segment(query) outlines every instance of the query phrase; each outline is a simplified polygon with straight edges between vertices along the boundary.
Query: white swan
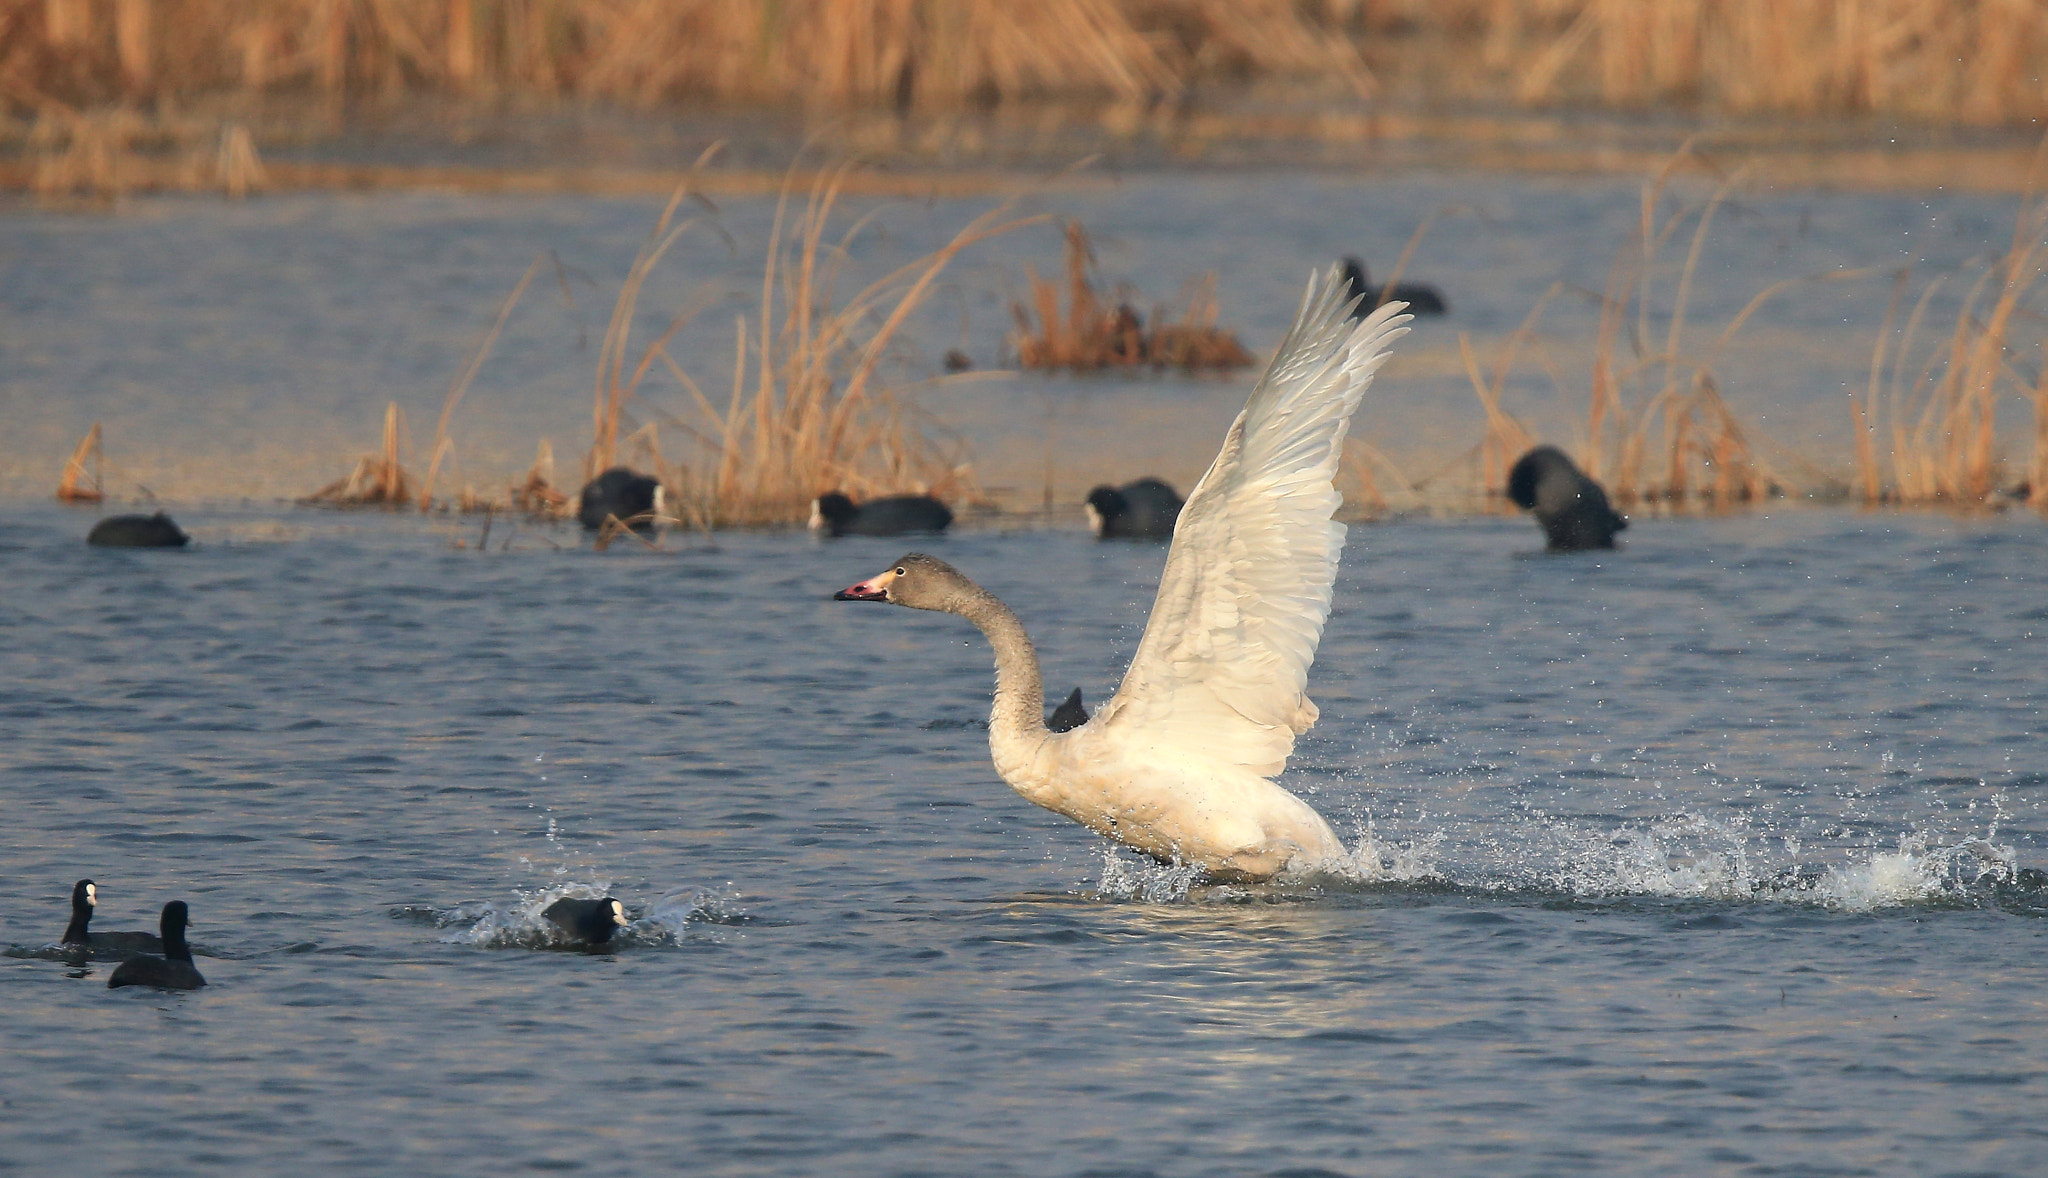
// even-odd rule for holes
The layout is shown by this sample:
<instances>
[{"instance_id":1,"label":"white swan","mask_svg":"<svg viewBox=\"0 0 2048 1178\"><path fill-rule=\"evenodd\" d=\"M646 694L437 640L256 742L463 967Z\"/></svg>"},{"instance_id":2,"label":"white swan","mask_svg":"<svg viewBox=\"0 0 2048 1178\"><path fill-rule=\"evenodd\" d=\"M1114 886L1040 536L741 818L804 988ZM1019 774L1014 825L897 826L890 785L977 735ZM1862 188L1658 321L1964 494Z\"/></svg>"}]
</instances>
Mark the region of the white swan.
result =
<instances>
[{"instance_id":1,"label":"white swan","mask_svg":"<svg viewBox=\"0 0 2048 1178\"><path fill-rule=\"evenodd\" d=\"M1060 734L1047 729L1037 654L1017 617L992 595L942 561L913 552L883 572L834 595L839 600L878 601L962 615L983 631L995 651L997 679L989 739L995 768L1023 797L1159 859L1197 864L1219 879L1256 880L1338 862L1346 847L1314 808L1271 781L1318 714L1304 687L1326 618L1346 529L1332 518L1341 501L1332 484L1350 417L1408 318L1394 302L1356 323L1349 317L1355 303L1336 268L1311 279L1297 318L1180 515L1145 634L1116 695L1087 724Z\"/></svg>"}]
</instances>

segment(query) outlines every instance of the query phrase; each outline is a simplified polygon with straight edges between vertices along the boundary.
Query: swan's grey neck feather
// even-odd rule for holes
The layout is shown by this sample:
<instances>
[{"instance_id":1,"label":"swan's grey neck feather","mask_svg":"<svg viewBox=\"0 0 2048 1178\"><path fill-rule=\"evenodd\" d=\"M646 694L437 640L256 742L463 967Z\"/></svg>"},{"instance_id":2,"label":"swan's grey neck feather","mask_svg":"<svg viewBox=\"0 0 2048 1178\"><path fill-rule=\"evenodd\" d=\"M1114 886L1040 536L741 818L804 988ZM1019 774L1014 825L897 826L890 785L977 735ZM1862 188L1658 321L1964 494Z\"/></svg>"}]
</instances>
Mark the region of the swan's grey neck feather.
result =
<instances>
[{"instance_id":1,"label":"swan's grey neck feather","mask_svg":"<svg viewBox=\"0 0 2048 1178\"><path fill-rule=\"evenodd\" d=\"M967 580L970 592L949 601L947 612L956 613L973 623L987 638L993 650L996 670L996 687L990 716L991 732L1014 738L1045 733L1042 671L1035 647L1019 619L1003 602L983 588Z\"/></svg>"}]
</instances>

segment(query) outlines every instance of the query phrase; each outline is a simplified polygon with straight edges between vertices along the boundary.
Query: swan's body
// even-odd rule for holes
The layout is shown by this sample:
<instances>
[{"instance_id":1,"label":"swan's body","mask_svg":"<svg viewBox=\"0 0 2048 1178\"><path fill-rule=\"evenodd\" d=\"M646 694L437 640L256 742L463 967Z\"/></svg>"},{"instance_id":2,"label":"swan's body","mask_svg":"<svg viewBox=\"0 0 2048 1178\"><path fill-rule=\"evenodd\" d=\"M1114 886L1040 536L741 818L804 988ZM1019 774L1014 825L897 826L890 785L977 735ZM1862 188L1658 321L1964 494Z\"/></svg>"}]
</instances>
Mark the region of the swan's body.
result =
<instances>
[{"instance_id":1,"label":"swan's body","mask_svg":"<svg viewBox=\"0 0 2048 1178\"><path fill-rule=\"evenodd\" d=\"M1346 855L1344 844L1315 809L1269 779L1283 769L1297 736L1313 724L1318 712L1305 693L1306 676L1326 618L1345 529L1331 519L1341 501L1332 483L1349 419L1406 317L1395 303L1357 323L1341 277L1335 269L1311 282L1297 320L1181 513L1147 629L1117 694L1085 724L1061 734L1047 728L1038 657L1019 620L1002 602L943 562L917 553L836 596L959 613L987 635L996 654L997 684L990 726L991 753L998 772L1025 798L1157 858L1197 864L1218 878L1255 880L1336 863Z\"/></svg>"}]
</instances>

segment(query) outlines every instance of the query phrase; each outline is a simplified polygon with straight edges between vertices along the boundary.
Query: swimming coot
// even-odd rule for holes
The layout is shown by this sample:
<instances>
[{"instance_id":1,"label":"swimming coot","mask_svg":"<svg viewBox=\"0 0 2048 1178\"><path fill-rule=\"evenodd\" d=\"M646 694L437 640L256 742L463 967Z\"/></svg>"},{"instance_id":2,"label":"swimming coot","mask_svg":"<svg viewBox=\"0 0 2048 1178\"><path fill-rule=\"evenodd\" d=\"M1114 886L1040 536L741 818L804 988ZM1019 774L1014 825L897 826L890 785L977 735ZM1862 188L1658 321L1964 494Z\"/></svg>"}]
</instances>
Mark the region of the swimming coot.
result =
<instances>
[{"instance_id":1,"label":"swimming coot","mask_svg":"<svg viewBox=\"0 0 2048 1178\"><path fill-rule=\"evenodd\" d=\"M1435 287L1420 283L1400 282L1388 287L1371 286L1365 264L1355 256L1343 259L1344 277L1351 294L1364 296L1353 313L1353 318L1362 318L1386 302L1404 302L1409 313L1419 315L1441 315L1447 313L1447 303Z\"/></svg>"},{"instance_id":2,"label":"swimming coot","mask_svg":"<svg viewBox=\"0 0 2048 1178\"><path fill-rule=\"evenodd\" d=\"M1533 514L1544 530L1548 550L1560 552L1615 548L1615 534L1628 526L1628 520L1613 510L1602 487L1583 472L1556 446L1544 445L1531 449L1514 464L1508 476L1507 494L1514 503Z\"/></svg>"},{"instance_id":3,"label":"swimming coot","mask_svg":"<svg viewBox=\"0 0 2048 1178\"><path fill-rule=\"evenodd\" d=\"M163 511L152 515L122 515L103 518L88 532L87 543L94 546L119 547L181 547L189 543L190 538Z\"/></svg>"},{"instance_id":4,"label":"swimming coot","mask_svg":"<svg viewBox=\"0 0 2048 1178\"><path fill-rule=\"evenodd\" d=\"M144 953L161 953L162 941L158 934L136 931L89 931L89 925L98 903L98 887L92 879L81 879L76 882L72 891L71 916L61 941L64 946L88 951L91 956L104 960Z\"/></svg>"},{"instance_id":5,"label":"swimming coot","mask_svg":"<svg viewBox=\"0 0 2048 1178\"><path fill-rule=\"evenodd\" d=\"M596 945L608 943L617 929L629 925L620 901L610 896L599 899L559 899L543 910L542 916L572 938L581 942Z\"/></svg>"},{"instance_id":6,"label":"swimming coot","mask_svg":"<svg viewBox=\"0 0 2048 1178\"><path fill-rule=\"evenodd\" d=\"M927 495L900 495L876 499L857 505L841 492L829 492L814 499L809 529L836 537L851 535L888 536L919 532L937 532L945 530L953 520L952 512L942 503Z\"/></svg>"},{"instance_id":7,"label":"swimming coot","mask_svg":"<svg viewBox=\"0 0 2048 1178\"><path fill-rule=\"evenodd\" d=\"M1092 532L1100 539L1170 539L1184 501L1170 485L1156 478L1145 477L1118 487L1104 485L1094 488L1087 496L1084 508Z\"/></svg>"},{"instance_id":8,"label":"swimming coot","mask_svg":"<svg viewBox=\"0 0 2048 1178\"><path fill-rule=\"evenodd\" d=\"M194 965L185 936L188 919L187 905L182 901L171 901L165 905L161 918L161 933L163 956L137 956L122 962L109 978L108 987L146 986L164 989L190 990L205 986L206 982Z\"/></svg>"},{"instance_id":9,"label":"swimming coot","mask_svg":"<svg viewBox=\"0 0 2048 1178\"><path fill-rule=\"evenodd\" d=\"M622 466L608 469L585 485L579 496L578 519L584 529L595 531L602 529L607 519L615 519L621 524L643 534L652 531L661 508L663 495L659 481Z\"/></svg>"}]
</instances>

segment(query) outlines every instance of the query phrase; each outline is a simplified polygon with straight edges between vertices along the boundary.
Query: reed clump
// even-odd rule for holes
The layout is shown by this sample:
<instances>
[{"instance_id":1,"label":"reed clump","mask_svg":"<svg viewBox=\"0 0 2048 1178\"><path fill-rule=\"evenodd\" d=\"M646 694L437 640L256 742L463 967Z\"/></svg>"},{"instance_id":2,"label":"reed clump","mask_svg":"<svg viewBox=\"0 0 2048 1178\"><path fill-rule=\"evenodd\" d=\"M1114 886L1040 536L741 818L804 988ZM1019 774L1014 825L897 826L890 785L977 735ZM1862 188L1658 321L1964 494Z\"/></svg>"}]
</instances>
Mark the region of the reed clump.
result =
<instances>
[{"instance_id":1,"label":"reed clump","mask_svg":"<svg viewBox=\"0 0 2048 1178\"><path fill-rule=\"evenodd\" d=\"M1691 290L1716 212L1742 180L1741 170L1725 175L1709 197L1692 205L1672 200L1671 182L1695 158L1688 147L1664 162L1643 184L1637 234L1618 249L1600 300L1601 313L1590 364L1585 432L1575 457L1588 475L1602 482L1618 505L1658 503L1675 509L1726 508L1800 490L1759 453L1750 433L1724 398L1713 368L1717 358L1753 314L1776 295L1798 284L1860 277L1866 272L1846 270L1776 283L1755 295L1731 321L1702 345L1688 335ZM1519 349L1533 340L1545 305L1562 290L1553 285L1503 345L1490 375L1483 375L1469 341L1460 336L1467 372L1487 418L1486 433L1477 448L1479 485L1501 511L1508 466L1539 439L1502 404L1504 388ZM1670 269L1658 257L1690 225L1690 243L1667 296L1661 291Z\"/></svg>"},{"instance_id":2,"label":"reed clump","mask_svg":"<svg viewBox=\"0 0 2048 1178\"><path fill-rule=\"evenodd\" d=\"M981 498L963 452L895 386L886 383L884 368L900 331L931 295L943 271L964 250L1044 218L1013 215L1007 201L975 218L941 247L843 296L839 292L851 248L871 218L858 218L835 239L830 234L850 169L844 166L816 175L799 211L795 206L795 171L785 183L767 244L755 316L736 318L731 379L723 395L714 395L669 353L667 344L694 312L684 309L652 340L636 347L628 339L646 276L690 223L674 219L683 194L679 190L627 274L612 314L593 392L593 444L585 460L586 476L622 461L656 473L677 519L698 528L780 526L804 520L815 495L834 488L860 497L915 490L954 500ZM684 398L682 407L634 419L645 381L656 371L667 373ZM663 430L680 439L673 458L660 442Z\"/></svg>"},{"instance_id":3,"label":"reed clump","mask_svg":"<svg viewBox=\"0 0 2048 1178\"><path fill-rule=\"evenodd\" d=\"M349 475L326 486L299 500L303 504L339 507L379 507L394 510L404 507L414 500L413 483L401 464L401 440L403 433L403 414L396 402L388 403L384 418L382 442L379 451L363 455Z\"/></svg>"},{"instance_id":4,"label":"reed clump","mask_svg":"<svg viewBox=\"0 0 2048 1178\"><path fill-rule=\"evenodd\" d=\"M1022 368L1086 371L1114 368L1232 369L1250 364L1253 359L1233 334L1217 326L1216 276L1211 272L1190 285L1185 309L1177 319L1168 322L1165 308L1154 309L1151 327L1133 305L1136 293L1123 289L1110 299L1099 293L1089 275L1095 261L1089 239L1079 223L1070 221L1065 230L1065 277L1063 283L1043 278L1028 268L1029 302L1011 305L1017 331L1012 343Z\"/></svg>"},{"instance_id":5,"label":"reed clump","mask_svg":"<svg viewBox=\"0 0 2048 1178\"><path fill-rule=\"evenodd\" d=\"M1915 347L1931 302L1945 283L1941 278L1925 285L1894 345L1894 324L1910 275L1901 272L1875 348L1867 391L1851 405L1857 443L1857 492L1869 504L1991 506L2011 499L2048 509L2048 336L2040 336L2041 313L2029 303L2039 291L2048 254L2048 198L2033 198L2017 214L2011 247L1979 269L1944 337L1924 351ZM2032 412L2031 453L2016 475L1998 437L1999 409L2010 400L2022 403ZM2032 375L2020 369L2022 326L2034 328Z\"/></svg>"}]
</instances>

